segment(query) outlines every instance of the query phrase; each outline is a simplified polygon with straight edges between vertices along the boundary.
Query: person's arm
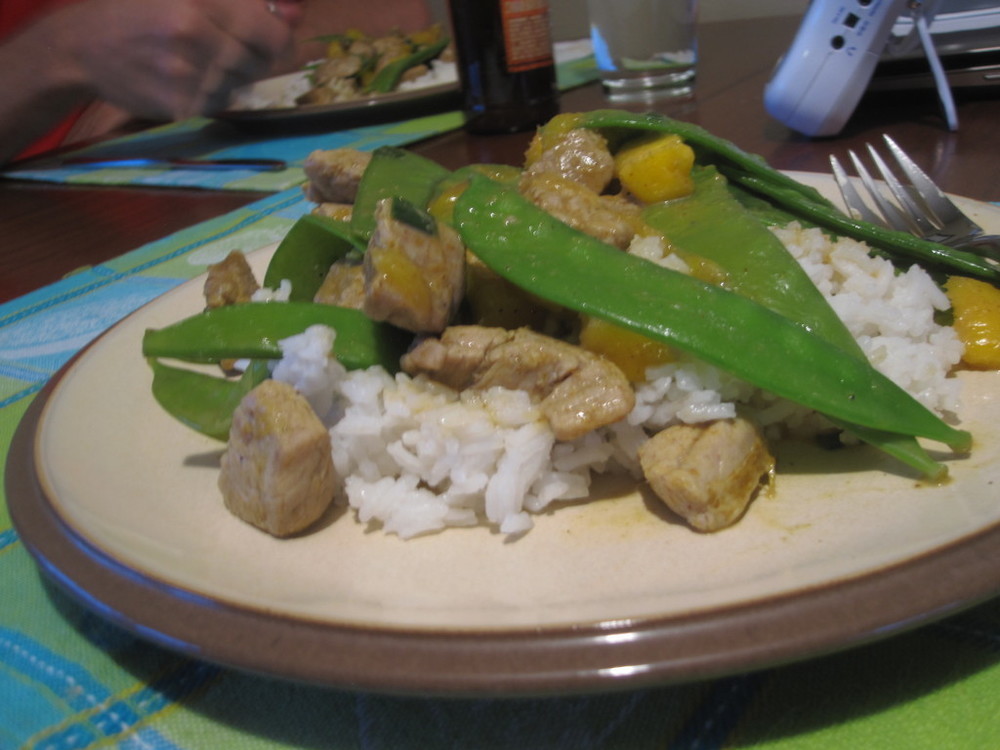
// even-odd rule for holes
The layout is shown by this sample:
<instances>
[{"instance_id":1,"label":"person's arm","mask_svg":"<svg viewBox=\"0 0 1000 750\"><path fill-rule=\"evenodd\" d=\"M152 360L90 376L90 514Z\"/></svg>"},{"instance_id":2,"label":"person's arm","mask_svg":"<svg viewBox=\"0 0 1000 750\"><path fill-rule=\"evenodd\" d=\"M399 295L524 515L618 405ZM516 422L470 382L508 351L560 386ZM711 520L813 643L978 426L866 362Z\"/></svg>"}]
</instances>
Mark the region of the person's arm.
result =
<instances>
[{"instance_id":1,"label":"person's arm","mask_svg":"<svg viewBox=\"0 0 1000 750\"><path fill-rule=\"evenodd\" d=\"M69 67L59 62L60 55L53 49L47 34L47 24L38 23L0 45L0 68L7 73L0 77L0 163L5 163L88 100L88 90Z\"/></svg>"},{"instance_id":2,"label":"person's arm","mask_svg":"<svg viewBox=\"0 0 1000 750\"><path fill-rule=\"evenodd\" d=\"M5 162L81 104L98 98L141 118L170 120L224 109L232 89L265 74L290 45L292 31L284 19L269 12L266 3L253 0L85 0L56 11L0 45L0 119L0 163Z\"/></svg>"}]
</instances>

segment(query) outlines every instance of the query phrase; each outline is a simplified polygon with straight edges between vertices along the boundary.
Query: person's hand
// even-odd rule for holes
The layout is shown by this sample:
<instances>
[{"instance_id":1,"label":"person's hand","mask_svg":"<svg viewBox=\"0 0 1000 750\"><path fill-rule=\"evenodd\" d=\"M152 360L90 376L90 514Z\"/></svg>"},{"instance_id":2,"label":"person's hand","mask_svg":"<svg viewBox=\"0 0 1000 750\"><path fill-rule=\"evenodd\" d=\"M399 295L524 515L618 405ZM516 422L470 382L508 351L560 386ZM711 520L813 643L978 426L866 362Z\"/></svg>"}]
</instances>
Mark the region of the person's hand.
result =
<instances>
[{"instance_id":1,"label":"person's hand","mask_svg":"<svg viewBox=\"0 0 1000 750\"><path fill-rule=\"evenodd\" d=\"M68 62L79 82L90 89L92 95L125 109L134 115L152 119L179 119L226 108L232 89L263 76L288 49L291 42L290 21L295 20L295 3L277 0L272 13L264 0L87 0L68 7L61 15L54 46L69 51Z\"/></svg>"}]
</instances>

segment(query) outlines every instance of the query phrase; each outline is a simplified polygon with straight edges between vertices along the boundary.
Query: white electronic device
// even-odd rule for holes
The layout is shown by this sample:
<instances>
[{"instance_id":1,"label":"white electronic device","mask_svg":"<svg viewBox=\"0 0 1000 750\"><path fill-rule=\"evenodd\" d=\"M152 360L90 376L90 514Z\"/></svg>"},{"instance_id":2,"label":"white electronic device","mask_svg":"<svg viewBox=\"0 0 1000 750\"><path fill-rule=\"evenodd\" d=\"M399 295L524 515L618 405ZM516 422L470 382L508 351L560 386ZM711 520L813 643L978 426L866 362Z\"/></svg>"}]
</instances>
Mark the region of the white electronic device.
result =
<instances>
[{"instance_id":1,"label":"white electronic device","mask_svg":"<svg viewBox=\"0 0 1000 750\"><path fill-rule=\"evenodd\" d=\"M888 50L920 44L935 72L935 81L951 128L957 128L950 88L944 77L928 29L939 0L813 0L807 10L792 44L781 60L765 88L764 101L767 111L776 119L804 134L811 136L831 136L840 132L867 88L877 65ZM892 35L901 16L908 16L912 21L902 37Z\"/></svg>"}]
</instances>

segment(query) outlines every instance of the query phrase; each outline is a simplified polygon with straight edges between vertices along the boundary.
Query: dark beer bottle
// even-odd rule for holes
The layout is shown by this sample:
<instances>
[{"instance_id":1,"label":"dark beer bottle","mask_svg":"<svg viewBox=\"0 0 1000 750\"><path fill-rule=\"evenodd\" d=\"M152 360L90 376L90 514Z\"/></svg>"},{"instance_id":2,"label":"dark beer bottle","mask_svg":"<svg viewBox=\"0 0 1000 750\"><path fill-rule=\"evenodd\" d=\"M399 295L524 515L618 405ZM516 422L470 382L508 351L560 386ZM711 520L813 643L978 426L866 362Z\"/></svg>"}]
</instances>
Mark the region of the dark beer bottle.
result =
<instances>
[{"instance_id":1,"label":"dark beer bottle","mask_svg":"<svg viewBox=\"0 0 1000 750\"><path fill-rule=\"evenodd\" d=\"M465 129L473 133L508 133L527 130L545 122L558 112L557 89L547 0L449 0L464 101Z\"/></svg>"}]
</instances>

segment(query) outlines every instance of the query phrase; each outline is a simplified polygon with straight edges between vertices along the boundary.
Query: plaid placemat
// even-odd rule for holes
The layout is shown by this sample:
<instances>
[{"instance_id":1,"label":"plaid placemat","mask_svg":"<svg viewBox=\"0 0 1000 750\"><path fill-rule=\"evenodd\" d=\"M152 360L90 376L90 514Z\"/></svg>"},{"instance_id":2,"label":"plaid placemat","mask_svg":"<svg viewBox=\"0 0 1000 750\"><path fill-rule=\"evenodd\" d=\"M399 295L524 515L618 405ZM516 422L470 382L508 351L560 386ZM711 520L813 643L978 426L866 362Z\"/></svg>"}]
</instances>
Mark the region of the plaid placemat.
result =
<instances>
[{"instance_id":1,"label":"plaid placemat","mask_svg":"<svg viewBox=\"0 0 1000 750\"><path fill-rule=\"evenodd\" d=\"M263 158L284 160L289 168L277 172L248 169L205 170L183 169L103 167L80 165L15 169L2 174L5 178L80 185L123 185L153 187L173 187L270 192L280 191L305 182L302 163L314 149L355 148L361 150L373 150L378 147L406 145L461 127L463 117L457 112L446 112L404 121L326 132L286 135L245 133L225 123L200 117L151 129L65 154L65 158L80 156L97 158L164 157L225 159Z\"/></svg>"},{"instance_id":2,"label":"plaid placemat","mask_svg":"<svg viewBox=\"0 0 1000 750\"><path fill-rule=\"evenodd\" d=\"M228 123L200 117L165 125L63 154L62 158L84 157L93 158L165 157L223 159L261 158L282 160L288 164L288 169L276 172L247 169L215 171L183 169L102 167L81 165L61 166L30 165L0 173L1 178L81 185L125 185L151 187L173 187L270 192L277 192L304 182L302 162L314 149L354 148L367 151L383 146L401 146L414 143L461 127L463 119L459 111L436 113L396 122L381 123L330 131L286 134L278 132L254 133L241 130ZM598 73L586 40L558 44L557 79L561 90L571 89L596 79Z\"/></svg>"},{"instance_id":3,"label":"plaid placemat","mask_svg":"<svg viewBox=\"0 0 1000 750\"><path fill-rule=\"evenodd\" d=\"M695 684L579 697L503 700L390 697L313 687L245 674L181 656L143 642L85 610L43 579L10 522L4 501L0 503L0 748L108 748L170 750L281 748L330 748L341 750L464 748L598 749L829 748L905 748L915 750L994 747L1000 737L1000 600L880 643L794 665ZM142 304L199 273L234 248L251 249L275 242L309 206L296 188L140 248L0 307L0 449L5 455L14 429L31 400L47 379L81 347Z\"/></svg>"}]
</instances>

